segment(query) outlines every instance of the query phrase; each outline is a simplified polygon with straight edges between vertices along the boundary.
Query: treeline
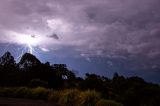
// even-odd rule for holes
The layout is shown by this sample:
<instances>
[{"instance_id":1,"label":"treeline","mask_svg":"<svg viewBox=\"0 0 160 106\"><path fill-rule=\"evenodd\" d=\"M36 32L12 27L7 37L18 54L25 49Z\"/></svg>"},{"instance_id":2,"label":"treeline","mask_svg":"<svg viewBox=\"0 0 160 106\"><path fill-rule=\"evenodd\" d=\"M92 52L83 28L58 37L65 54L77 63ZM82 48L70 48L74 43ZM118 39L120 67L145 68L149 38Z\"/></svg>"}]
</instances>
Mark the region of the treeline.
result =
<instances>
[{"instance_id":1,"label":"treeline","mask_svg":"<svg viewBox=\"0 0 160 106\"><path fill-rule=\"evenodd\" d=\"M88 74L87 72L85 78L81 78L76 76L73 71L69 70L65 64L55 64L51 65L49 62L43 63L40 62L36 57L31 54L27 53L23 55L19 62L20 63L16 63L13 56L12 56L10 52L6 52L1 58L0 56L0 87L19 87L23 86L31 88L34 88L39 86L51 89L59 90L68 89L79 89L80 91L93 90L100 93L102 98L110 100L113 100L123 104L125 106L160 106L160 86L157 84L148 83L141 78L139 77L134 77L126 78L123 76L118 75L118 73L115 73L112 79L94 74Z\"/></svg>"}]
</instances>

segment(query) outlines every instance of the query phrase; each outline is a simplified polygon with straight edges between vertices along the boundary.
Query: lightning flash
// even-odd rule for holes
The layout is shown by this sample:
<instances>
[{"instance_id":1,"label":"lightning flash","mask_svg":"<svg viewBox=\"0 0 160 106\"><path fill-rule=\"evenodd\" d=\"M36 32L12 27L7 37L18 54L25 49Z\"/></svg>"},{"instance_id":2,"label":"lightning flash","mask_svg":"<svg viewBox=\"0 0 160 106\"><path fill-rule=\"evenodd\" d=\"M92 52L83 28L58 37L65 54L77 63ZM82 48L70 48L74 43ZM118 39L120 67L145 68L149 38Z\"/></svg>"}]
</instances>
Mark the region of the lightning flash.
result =
<instances>
[{"instance_id":1,"label":"lightning flash","mask_svg":"<svg viewBox=\"0 0 160 106\"><path fill-rule=\"evenodd\" d=\"M39 46L41 43L43 38L42 37L30 34L17 33L17 32L10 31L6 34L12 35L12 39L10 40L9 44L16 43L14 44L18 44L22 46L21 48L18 48L17 53L20 51L22 53L18 54L16 55L18 55L17 59L18 59L26 52L30 53L31 54L35 53L36 52L35 48Z\"/></svg>"},{"instance_id":2,"label":"lightning flash","mask_svg":"<svg viewBox=\"0 0 160 106\"><path fill-rule=\"evenodd\" d=\"M22 36L25 38L19 38L21 39L19 40L23 41L23 39L25 40L24 43L25 43L27 48L28 48L28 52L31 54L34 54L32 53L36 50L34 50L34 46L36 46L37 40L35 35L30 35L28 36Z\"/></svg>"}]
</instances>

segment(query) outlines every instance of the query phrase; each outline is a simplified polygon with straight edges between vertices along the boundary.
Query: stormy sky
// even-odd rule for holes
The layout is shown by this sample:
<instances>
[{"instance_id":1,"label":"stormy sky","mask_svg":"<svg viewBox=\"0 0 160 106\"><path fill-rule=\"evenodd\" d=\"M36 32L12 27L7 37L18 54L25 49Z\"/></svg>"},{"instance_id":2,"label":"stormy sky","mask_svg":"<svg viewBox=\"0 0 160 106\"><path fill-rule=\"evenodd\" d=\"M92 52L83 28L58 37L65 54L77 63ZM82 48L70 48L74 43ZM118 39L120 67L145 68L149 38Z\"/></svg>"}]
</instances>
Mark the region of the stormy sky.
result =
<instances>
[{"instance_id":1,"label":"stormy sky","mask_svg":"<svg viewBox=\"0 0 160 106\"><path fill-rule=\"evenodd\" d=\"M86 72L90 73L94 73L111 77L115 71L122 75L128 76L132 76L136 75L142 77L147 81L160 83L160 0L0 0L0 54L3 55L6 51L10 51L15 57L17 57L31 48L33 49L33 54L37 56L43 62L49 61L52 63L65 63L72 69L76 71L78 75L83 76Z\"/></svg>"}]
</instances>

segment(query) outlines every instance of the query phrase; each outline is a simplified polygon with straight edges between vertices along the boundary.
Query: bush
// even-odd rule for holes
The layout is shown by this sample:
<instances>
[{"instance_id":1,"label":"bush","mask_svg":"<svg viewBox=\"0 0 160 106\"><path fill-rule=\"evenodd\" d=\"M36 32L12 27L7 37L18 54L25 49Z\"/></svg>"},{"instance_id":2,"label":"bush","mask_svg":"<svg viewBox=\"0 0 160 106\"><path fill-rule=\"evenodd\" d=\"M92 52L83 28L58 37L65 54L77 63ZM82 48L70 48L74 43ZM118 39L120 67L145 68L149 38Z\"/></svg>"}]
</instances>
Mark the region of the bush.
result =
<instances>
[{"instance_id":1,"label":"bush","mask_svg":"<svg viewBox=\"0 0 160 106\"><path fill-rule=\"evenodd\" d=\"M15 97L26 98L31 98L32 97L32 93L30 89L26 87L19 87L21 88L17 88L17 90L15 92Z\"/></svg>"},{"instance_id":2,"label":"bush","mask_svg":"<svg viewBox=\"0 0 160 106\"><path fill-rule=\"evenodd\" d=\"M44 87L48 87L48 82L38 79L34 79L30 81L29 86L32 87L40 87L38 86Z\"/></svg>"},{"instance_id":3,"label":"bush","mask_svg":"<svg viewBox=\"0 0 160 106\"><path fill-rule=\"evenodd\" d=\"M62 96L62 92L60 91L52 91L48 96L48 101L56 103L58 103L58 102Z\"/></svg>"},{"instance_id":4,"label":"bush","mask_svg":"<svg viewBox=\"0 0 160 106\"><path fill-rule=\"evenodd\" d=\"M38 88L33 88L32 91L32 95L34 99L47 99L48 98L49 90L45 88L41 87L36 87Z\"/></svg>"},{"instance_id":5,"label":"bush","mask_svg":"<svg viewBox=\"0 0 160 106\"><path fill-rule=\"evenodd\" d=\"M5 97L14 97L15 95L16 88L0 88L0 96Z\"/></svg>"},{"instance_id":6,"label":"bush","mask_svg":"<svg viewBox=\"0 0 160 106\"><path fill-rule=\"evenodd\" d=\"M96 106L124 106L121 104L111 100L106 100L103 99L99 100L96 104Z\"/></svg>"},{"instance_id":7,"label":"bush","mask_svg":"<svg viewBox=\"0 0 160 106\"><path fill-rule=\"evenodd\" d=\"M100 98L100 94L95 91L93 91L87 90L89 91L82 92L80 95L80 105L83 106L95 106L95 105Z\"/></svg>"},{"instance_id":8,"label":"bush","mask_svg":"<svg viewBox=\"0 0 160 106\"><path fill-rule=\"evenodd\" d=\"M59 101L60 104L68 106L75 106L76 105L77 106L78 105L79 97L80 92L77 90L75 89L72 89L63 91L64 93L62 95L62 96Z\"/></svg>"}]
</instances>

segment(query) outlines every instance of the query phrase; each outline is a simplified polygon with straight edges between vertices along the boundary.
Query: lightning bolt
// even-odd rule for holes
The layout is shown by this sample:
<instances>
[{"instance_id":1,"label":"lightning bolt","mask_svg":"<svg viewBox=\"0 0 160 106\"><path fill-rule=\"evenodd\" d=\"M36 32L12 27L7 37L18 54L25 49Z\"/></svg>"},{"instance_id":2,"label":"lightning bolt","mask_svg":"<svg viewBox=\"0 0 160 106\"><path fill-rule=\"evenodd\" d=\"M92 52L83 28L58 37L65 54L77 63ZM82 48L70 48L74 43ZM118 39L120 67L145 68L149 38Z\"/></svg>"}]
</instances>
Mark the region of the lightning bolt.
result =
<instances>
[{"instance_id":1,"label":"lightning bolt","mask_svg":"<svg viewBox=\"0 0 160 106\"><path fill-rule=\"evenodd\" d=\"M30 35L23 33L21 33L13 31L7 31L6 34L9 35L14 35L14 37L10 38L10 42L12 43L8 43L4 49L6 49L3 51L9 50L10 46L9 48L10 44L14 43L12 44L17 44L21 47L15 48L16 53L15 51L16 55L15 53L16 57L15 55L16 58L16 61L19 61L24 54L24 53L28 52L27 53L39 55L38 54L39 49L38 44L40 44L40 43L43 39L42 37L34 35Z\"/></svg>"},{"instance_id":2,"label":"lightning bolt","mask_svg":"<svg viewBox=\"0 0 160 106\"><path fill-rule=\"evenodd\" d=\"M16 61L19 61L24 54L24 53L28 52L27 53L33 54L37 53L34 47L31 46L31 44L26 44L25 46L17 49L18 52L17 53Z\"/></svg>"},{"instance_id":3,"label":"lightning bolt","mask_svg":"<svg viewBox=\"0 0 160 106\"><path fill-rule=\"evenodd\" d=\"M26 47L27 49L26 45L25 47L18 48L17 51L18 51L17 54L16 61L19 61L20 59L26 51Z\"/></svg>"},{"instance_id":4,"label":"lightning bolt","mask_svg":"<svg viewBox=\"0 0 160 106\"><path fill-rule=\"evenodd\" d=\"M34 49L29 43L28 45L28 52L31 54L33 54Z\"/></svg>"}]
</instances>

